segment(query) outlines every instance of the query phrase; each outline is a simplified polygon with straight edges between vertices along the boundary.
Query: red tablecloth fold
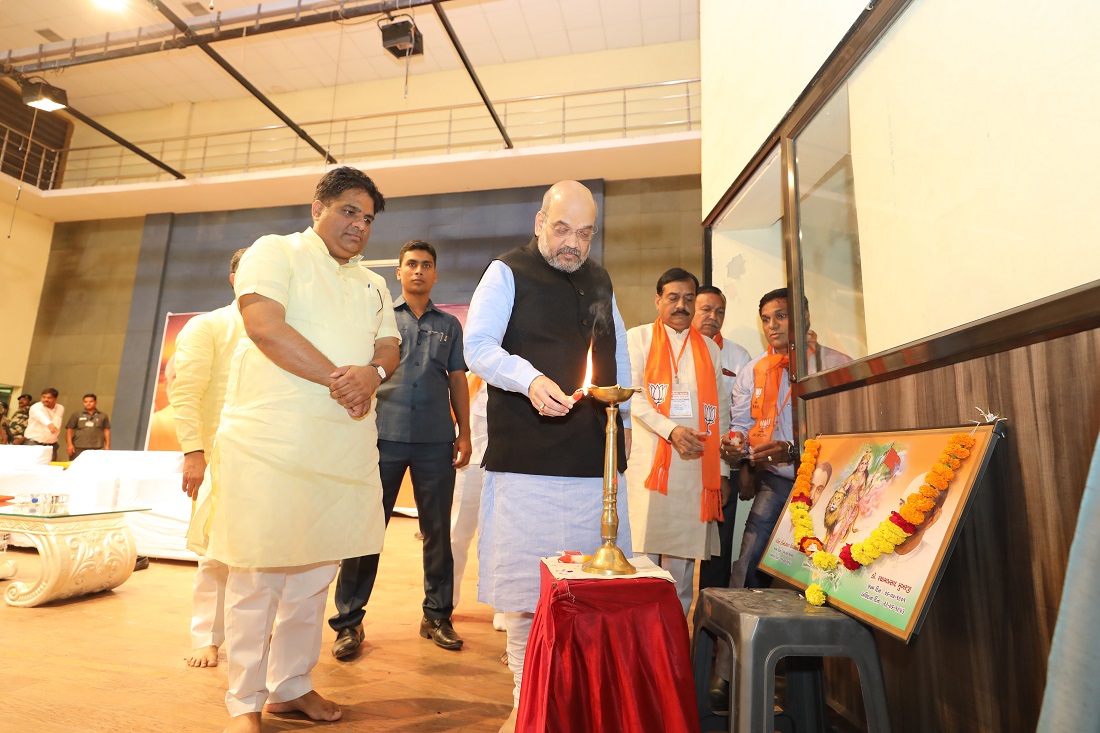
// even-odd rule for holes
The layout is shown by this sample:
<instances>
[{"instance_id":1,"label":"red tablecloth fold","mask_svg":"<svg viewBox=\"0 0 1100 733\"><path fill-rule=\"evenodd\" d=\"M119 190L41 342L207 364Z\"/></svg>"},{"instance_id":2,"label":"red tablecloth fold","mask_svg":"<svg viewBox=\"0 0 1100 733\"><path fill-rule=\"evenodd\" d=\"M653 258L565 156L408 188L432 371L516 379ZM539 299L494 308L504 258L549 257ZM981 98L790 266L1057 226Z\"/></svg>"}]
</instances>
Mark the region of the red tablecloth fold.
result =
<instances>
[{"instance_id":1,"label":"red tablecloth fold","mask_svg":"<svg viewBox=\"0 0 1100 733\"><path fill-rule=\"evenodd\" d=\"M531 631L524 668L517 733L698 733L699 727L690 659L688 628L673 584L661 579L555 580L547 568L541 565L541 595Z\"/></svg>"}]
</instances>

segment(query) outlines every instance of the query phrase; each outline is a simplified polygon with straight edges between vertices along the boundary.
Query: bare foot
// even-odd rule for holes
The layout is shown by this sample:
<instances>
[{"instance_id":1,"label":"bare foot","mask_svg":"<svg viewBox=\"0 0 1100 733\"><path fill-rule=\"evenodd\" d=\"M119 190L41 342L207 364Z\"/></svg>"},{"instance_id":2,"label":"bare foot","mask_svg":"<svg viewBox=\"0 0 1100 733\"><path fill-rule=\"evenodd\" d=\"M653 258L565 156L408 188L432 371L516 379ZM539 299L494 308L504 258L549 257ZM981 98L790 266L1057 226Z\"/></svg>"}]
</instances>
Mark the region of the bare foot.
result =
<instances>
[{"instance_id":1,"label":"bare foot","mask_svg":"<svg viewBox=\"0 0 1100 733\"><path fill-rule=\"evenodd\" d=\"M233 717L222 733L261 733L261 713L248 713Z\"/></svg>"},{"instance_id":2,"label":"bare foot","mask_svg":"<svg viewBox=\"0 0 1100 733\"><path fill-rule=\"evenodd\" d=\"M270 713L301 712L314 721L335 721L341 718L342 712L337 704L324 698L314 690L294 699L284 702L269 702L264 707L264 711Z\"/></svg>"},{"instance_id":3,"label":"bare foot","mask_svg":"<svg viewBox=\"0 0 1100 733\"><path fill-rule=\"evenodd\" d=\"M218 665L218 647L213 645L195 648L185 660L188 667L213 667Z\"/></svg>"},{"instance_id":4,"label":"bare foot","mask_svg":"<svg viewBox=\"0 0 1100 733\"><path fill-rule=\"evenodd\" d=\"M498 733L514 733L516 729L518 714L518 708L513 707L509 716L498 730Z\"/></svg>"}]
</instances>

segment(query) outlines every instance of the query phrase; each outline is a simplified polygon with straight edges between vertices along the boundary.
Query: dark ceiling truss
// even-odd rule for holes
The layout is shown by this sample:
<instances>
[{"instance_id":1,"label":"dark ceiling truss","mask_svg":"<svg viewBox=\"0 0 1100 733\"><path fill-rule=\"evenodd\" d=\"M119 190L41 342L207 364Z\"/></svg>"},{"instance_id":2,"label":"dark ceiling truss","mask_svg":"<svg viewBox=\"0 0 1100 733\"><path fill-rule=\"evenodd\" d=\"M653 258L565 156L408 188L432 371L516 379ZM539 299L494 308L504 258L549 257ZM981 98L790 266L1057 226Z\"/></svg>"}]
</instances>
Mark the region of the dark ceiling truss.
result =
<instances>
[{"instance_id":1,"label":"dark ceiling truss","mask_svg":"<svg viewBox=\"0 0 1100 733\"><path fill-rule=\"evenodd\" d=\"M326 163L333 164L337 163L336 159L298 124L293 120L210 46L208 42L202 39L197 39L195 45L201 50L270 111L324 158ZM193 31L163 3L156 3L157 9L178 29L188 37L196 36Z\"/></svg>"},{"instance_id":2,"label":"dark ceiling truss","mask_svg":"<svg viewBox=\"0 0 1100 733\"><path fill-rule=\"evenodd\" d=\"M378 15L382 15L434 4L435 0L387 0L344 8L341 1L339 9L323 12L309 11L302 15L302 4L300 0L294 14L280 16L258 13L251 16L237 16L226 20L227 26L223 26L223 14L219 11L213 20L181 26L173 23L170 35L166 30L159 39L142 41L141 29L131 38L110 40L110 34L104 35L102 43L86 41L79 47L75 38L67 50L56 49L57 44L39 44L37 52L14 55L10 49L4 63L21 73L30 74L146 54L241 38ZM152 3L163 13L163 5L152 0L145 0ZM117 48L109 48L113 43L118 44Z\"/></svg>"},{"instance_id":3,"label":"dark ceiling truss","mask_svg":"<svg viewBox=\"0 0 1100 733\"><path fill-rule=\"evenodd\" d=\"M327 163L336 164L334 157L209 45L216 42L377 15L387 15L427 5L432 5L452 44L503 139L506 148L513 149L513 143L479 79L442 7L443 0L386 0L349 7L341 0L339 8L325 12L316 12L307 6L305 15L300 0L292 16L277 17L264 14L260 5L252 17L235 16L230 27L222 27L222 14L218 13L213 20L190 26L157 0L148 0L171 24L174 31L157 40L142 42L142 29L138 29L132 41L126 40L127 45L111 48L110 34L104 35L102 44L86 44L79 49L74 39L65 57L46 59L46 44L40 44L36 54L15 55L9 50L4 65L16 78L82 65L195 46L201 50L325 159ZM70 108L74 117L178 178L183 175L86 116ZM18 64L31 58L37 59L29 63ZM51 48L51 55L59 52Z\"/></svg>"},{"instance_id":4,"label":"dark ceiling truss","mask_svg":"<svg viewBox=\"0 0 1100 733\"><path fill-rule=\"evenodd\" d=\"M117 143L178 179L184 179L185 175L158 159L128 140L120 136L72 107L66 107L65 113L94 129Z\"/></svg>"}]
</instances>

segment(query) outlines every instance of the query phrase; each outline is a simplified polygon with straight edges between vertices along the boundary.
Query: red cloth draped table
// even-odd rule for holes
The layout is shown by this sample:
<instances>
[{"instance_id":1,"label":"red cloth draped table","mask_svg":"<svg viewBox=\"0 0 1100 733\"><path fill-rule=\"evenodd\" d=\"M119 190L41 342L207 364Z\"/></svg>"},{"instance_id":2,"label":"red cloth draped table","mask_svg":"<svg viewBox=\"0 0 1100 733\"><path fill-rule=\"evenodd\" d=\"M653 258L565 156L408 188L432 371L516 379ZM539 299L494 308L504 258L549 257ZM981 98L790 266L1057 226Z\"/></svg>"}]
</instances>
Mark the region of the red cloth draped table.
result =
<instances>
[{"instance_id":1,"label":"red cloth draped table","mask_svg":"<svg viewBox=\"0 0 1100 733\"><path fill-rule=\"evenodd\" d=\"M526 653L516 733L699 733L699 724L691 665L687 624L673 584L660 578L555 579L545 562L541 566L541 593Z\"/></svg>"}]
</instances>

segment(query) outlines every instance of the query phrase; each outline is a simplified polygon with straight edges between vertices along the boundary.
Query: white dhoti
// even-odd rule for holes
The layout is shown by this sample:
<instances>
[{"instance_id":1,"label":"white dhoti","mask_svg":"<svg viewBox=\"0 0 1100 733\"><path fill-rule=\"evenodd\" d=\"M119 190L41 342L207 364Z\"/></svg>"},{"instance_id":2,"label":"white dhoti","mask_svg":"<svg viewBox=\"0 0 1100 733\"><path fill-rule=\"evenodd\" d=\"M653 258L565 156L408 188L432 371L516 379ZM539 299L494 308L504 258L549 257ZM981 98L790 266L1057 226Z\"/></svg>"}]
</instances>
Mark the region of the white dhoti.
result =
<instances>
[{"instance_id":1,"label":"white dhoti","mask_svg":"<svg viewBox=\"0 0 1100 733\"><path fill-rule=\"evenodd\" d=\"M226 590L225 606L228 677L227 707L231 716L260 712L266 702L287 702L312 691L311 672L319 659L325 606L329 587L337 575L338 563L331 562L291 568L230 568Z\"/></svg>"},{"instance_id":2,"label":"white dhoti","mask_svg":"<svg viewBox=\"0 0 1100 733\"><path fill-rule=\"evenodd\" d=\"M491 604L497 611L534 613L539 599L541 558L555 555L562 550L574 550L591 555L602 543L603 479L529 475L487 471L482 496L478 550L479 564L478 600ZM617 544L628 558L633 557L625 481L620 473L617 506L619 521Z\"/></svg>"},{"instance_id":3,"label":"white dhoti","mask_svg":"<svg viewBox=\"0 0 1100 733\"><path fill-rule=\"evenodd\" d=\"M487 442L487 421L485 416L474 413L470 415L471 429L472 453L470 463L456 474L451 514L451 544L454 567L453 573L454 581L453 605L457 607L460 599L461 583L468 558L470 544L478 528L479 516L485 472L480 464L482 460Z\"/></svg>"},{"instance_id":4,"label":"white dhoti","mask_svg":"<svg viewBox=\"0 0 1100 733\"><path fill-rule=\"evenodd\" d=\"M192 648L196 649L207 646L221 647L225 639L225 628L224 615L226 584L229 571L228 566L214 559L202 557L199 561L193 584L193 607L191 628Z\"/></svg>"}]
</instances>

